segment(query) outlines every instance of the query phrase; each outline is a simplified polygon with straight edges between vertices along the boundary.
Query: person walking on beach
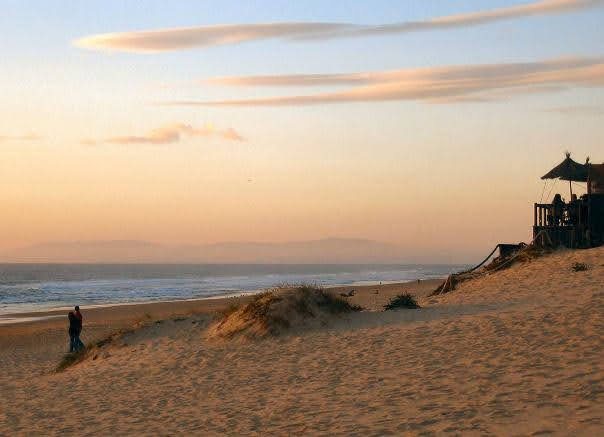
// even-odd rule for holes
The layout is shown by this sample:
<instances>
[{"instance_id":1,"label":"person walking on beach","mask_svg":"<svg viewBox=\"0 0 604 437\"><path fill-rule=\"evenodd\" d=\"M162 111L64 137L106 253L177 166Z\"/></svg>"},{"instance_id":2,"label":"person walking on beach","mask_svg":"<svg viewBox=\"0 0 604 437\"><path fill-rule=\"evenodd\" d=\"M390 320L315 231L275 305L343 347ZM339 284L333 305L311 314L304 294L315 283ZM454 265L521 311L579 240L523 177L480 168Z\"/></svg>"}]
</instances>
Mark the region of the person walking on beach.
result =
<instances>
[{"instance_id":1,"label":"person walking on beach","mask_svg":"<svg viewBox=\"0 0 604 437\"><path fill-rule=\"evenodd\" d=\"M69 312L68 316L69 322L70 352L78 351L84 348L84 345L80 338L82 327L83 318L79 308L79 306L75 306L75 312Z\"/></svg>"}]
</instances>

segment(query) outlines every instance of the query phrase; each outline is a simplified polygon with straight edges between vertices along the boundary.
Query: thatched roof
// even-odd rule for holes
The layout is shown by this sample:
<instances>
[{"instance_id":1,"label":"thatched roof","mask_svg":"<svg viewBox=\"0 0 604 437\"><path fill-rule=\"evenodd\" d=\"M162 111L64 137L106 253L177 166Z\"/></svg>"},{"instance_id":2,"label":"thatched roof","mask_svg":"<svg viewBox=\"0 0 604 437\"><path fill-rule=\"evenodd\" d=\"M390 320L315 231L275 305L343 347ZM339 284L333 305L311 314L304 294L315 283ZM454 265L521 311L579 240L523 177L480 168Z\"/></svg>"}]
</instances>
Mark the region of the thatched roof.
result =
<instances>
[{"instance_id":1,"label":"thatched roof","mask_svg":"<svg viewBox=\"0 0 604 437\"><path fill-rule=\"evenodd\" d=\"M540 178L543 179L554 179L558 178L564 180L583 182L587 182L588 176L588 165L584 164L579 164L570 158L570 153L566 152L566 157L562 162Z\"/></svg>"}]
</instances>

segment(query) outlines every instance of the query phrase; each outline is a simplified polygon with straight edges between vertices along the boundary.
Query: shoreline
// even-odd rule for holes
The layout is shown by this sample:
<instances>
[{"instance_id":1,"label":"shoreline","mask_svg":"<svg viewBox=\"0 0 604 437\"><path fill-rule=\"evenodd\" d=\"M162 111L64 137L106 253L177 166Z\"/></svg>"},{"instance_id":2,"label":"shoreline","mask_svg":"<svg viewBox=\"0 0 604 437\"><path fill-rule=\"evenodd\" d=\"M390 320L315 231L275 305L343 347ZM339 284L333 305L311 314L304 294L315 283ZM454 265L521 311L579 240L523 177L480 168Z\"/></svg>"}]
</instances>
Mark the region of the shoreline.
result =
<instances>
[{"instance_id":1,"label":"shoreline","mask_svg":"<svg viewBox=\"0 0 604 437\"><path fill-rule=\"evenodd\" d=\"M184 306L196 307L203 303L211 301L216 301L221 306L226 305L227 301L230 303L234 299L244 299L252 295L262 292L267 289L259 289L255 290L244 290L224 295L182 299L175 299L151 301L129 302L120 302L103 304L81 305L81 308L87 312L102 310L106 310L119 307L146 307L152 310L159 306L174 306L175 309ZM25 311L2 314L0 314L0 327L9 325L47 321L53 318L64 316L72 307L64 307L66 306L29 311ZM418 284L418 279L406 281L384 281L367 284L352 284L332 285L324 286L323 288L339 293L346 289L354 288L361 290L369 288L392 287L401 287ZM420 280L420 284L441 282L446 278L436 278L432 279L424 279ZM208 307L213 307L216 305L208 305Z\"/></svg>"},{"instance_id":2,"label":"shoreline","mask_svg":"<svg viewBox=\"0 0 604 437\"><path fill-rule=\"evenodd\" d=\"M194 315L210 315L221 311L234 304L245 303L251 299L252 293L233 297L140 303L91 307L81 306L84 317L84 342L93 340L100 335L105 335L113 331L129 327L143 320L159 320ZM355 295L346 299L352 303L360 305L370 311L377 311L394 296L403 292L408 292L419 298L426 297L443 279L426 280L416 281L377 285L329 287L330 292L337 294L355 289ZM0 323L0 348L12 337L19 337L23 339L29 339L37 334L50 335L63 341L67 331L67 319L65 310L50 310L50 311L18 314L19 318L24 320L8 320Z\"/></svg>"}]
</instances>

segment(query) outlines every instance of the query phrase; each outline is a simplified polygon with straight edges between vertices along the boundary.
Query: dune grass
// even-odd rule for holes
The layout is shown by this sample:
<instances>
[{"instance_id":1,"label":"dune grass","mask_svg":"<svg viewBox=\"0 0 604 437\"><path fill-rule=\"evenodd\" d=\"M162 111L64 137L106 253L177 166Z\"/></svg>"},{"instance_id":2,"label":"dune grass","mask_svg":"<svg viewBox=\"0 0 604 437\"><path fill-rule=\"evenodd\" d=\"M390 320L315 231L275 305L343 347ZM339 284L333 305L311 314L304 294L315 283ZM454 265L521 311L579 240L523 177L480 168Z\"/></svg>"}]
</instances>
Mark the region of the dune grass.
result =
<instances>
[{"instance_id":1,"label":"dune grass","mask_svg":"<svg viewBox=\"0 0 604 437\"><path fill-rule=\"evenodd\" d=\"M394 297L384 306L384 310L394 310L402 308L407 309L416 309L421 308L412 295L408 293L403 293Z\"/></svg>"},{"instance_id":2,"label":"dune grass","mask_svg":"<svg viewBox=\"0 0 604 437\"><path fill-rule=\"evenodd\" d=\"M254 296L251 301L245 304L233 305L221 312L213 331L213 336L230 338L238 334L246 333L253 337L275 336L295 325L303 325L305 320L327 315L335 315L363 310L362 307L350 303L329 293L322 288L314 285L304 285L280 287L267 290Z\"/></svg>"},{"instance_id":3,"label":"dune grass","mask_svg":"<svg viewBox=\"0 0 604 437\"><path fill-rule=\"evenodd\" d=\"M296 292L303 297L309 297L313 296L314 303L320 308L331 314L336 314L354 312L364 310L361 306L353 304L328 292L324 288L314 285L301 285L296 288ZM297 301L301 303L303 302L308 303L309 299L300 299Z\"/></svg>"},{"instance_id":4,"label":"dune grass","mask_svg":"<svg viewBox=\"0 0 604 437\"><path fill-rule=\"evenodd\" d=\"M62 372L71 367L86 360L90 356L96 354L102 347L112 342L114 334L112 334L100 340L86 344L83 348L77 351L66 353L56 367L54 372L58 373Z\"/></svg>"},{"instance_id":5,"label":"dune grass","mask_svg":"<svg viewBox=\"0 0 604 437\"><path fill-rule=\"evenodd\" d=\"M59 363L55 368L55 373L60 373L73 366L84 361L89 357L96 357L102 348L115 342L120 339L125 335L133 332L150 322L147 321L140 321L131 327L121 329L102 338L88 343L82 349L73 352L69 352L64 355Z\"/></svg>"},{"instance_id":6,"label":"dune grass","mask_svg":"<svg viewBox=\"0 0 604 437\"><path fill-rule=\"evenodd\" d=\"M89 355L89 353L95 345L89 344L83 348L77 351L66 353L56 367L54 372L58 373L62 372L68 368L81 362Z\"/></svg>"},{"instance_id":7,"label":"dune grass","mask_svg":"<svg viewBox=\"0 0 604 437\"><path fill-rule=\"evenodd\" d=\"M588 264L576 262L574 263L573 263L571 267L574 272L576 272L587 271L589 268Z\"/></svg>"}]
</instances>

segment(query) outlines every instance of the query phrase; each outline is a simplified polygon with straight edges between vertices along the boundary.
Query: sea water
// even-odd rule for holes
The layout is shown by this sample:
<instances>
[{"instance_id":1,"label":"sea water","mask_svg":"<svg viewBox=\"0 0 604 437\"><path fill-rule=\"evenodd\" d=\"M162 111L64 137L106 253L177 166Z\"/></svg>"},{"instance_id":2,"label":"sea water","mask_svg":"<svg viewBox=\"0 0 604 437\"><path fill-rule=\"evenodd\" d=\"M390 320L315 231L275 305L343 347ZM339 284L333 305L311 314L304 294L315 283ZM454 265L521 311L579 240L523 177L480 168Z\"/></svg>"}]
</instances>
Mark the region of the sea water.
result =
<instances>
[{"instance_id":1,"label":"sea water","mask_svg":"<svg viewBox=\"0 0 604 437\"><path fill-rule=\"evenodd\" d=\"M307 264L295 265L240 265L226 264L220 265L126 264L0 264L0 316L5 318L10 314L41 311L78 305L100 305L208 298L239 294L248 291L256 291L280 285L306 283L324 286L373 284L438 278L462 269L463 265L311 265Z\"/></svg>"}]
</instances>

